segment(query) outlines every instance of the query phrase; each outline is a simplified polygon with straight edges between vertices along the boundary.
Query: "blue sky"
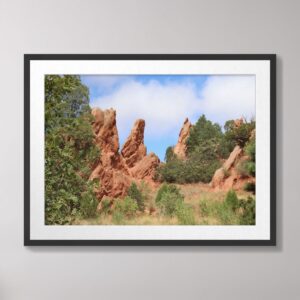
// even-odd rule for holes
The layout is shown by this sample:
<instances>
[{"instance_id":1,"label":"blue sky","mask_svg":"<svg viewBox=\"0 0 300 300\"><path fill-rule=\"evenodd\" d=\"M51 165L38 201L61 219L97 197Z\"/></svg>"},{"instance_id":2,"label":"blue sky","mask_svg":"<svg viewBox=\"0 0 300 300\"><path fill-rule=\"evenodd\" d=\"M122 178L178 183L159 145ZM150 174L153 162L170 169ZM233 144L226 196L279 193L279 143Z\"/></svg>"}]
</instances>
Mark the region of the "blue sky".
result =
<instances>
[{"instance_id":1,"label":"blue sky","mask_svg":"<svg viewBox=\"0 0 300 300\"><path fill-rule=\"evenodd\" d=\"M215 76L195 75L137 75L133 76L119 75L81 75L82 82L90 89L90 106L102 108L100 109L115 108L117 113L117 124L121 148L129 134L136 119L140 118L145 120L146 124L144 138L148 153L155 152L163 161L166 148L176 144L179 132L186 117L194 124L203 113L209 119L218 123L222 126L226 120L239 118L242 116L248 119L255 117L255 77L247 75L226 76L222 75Z\"/></svg>"}]
</instances>

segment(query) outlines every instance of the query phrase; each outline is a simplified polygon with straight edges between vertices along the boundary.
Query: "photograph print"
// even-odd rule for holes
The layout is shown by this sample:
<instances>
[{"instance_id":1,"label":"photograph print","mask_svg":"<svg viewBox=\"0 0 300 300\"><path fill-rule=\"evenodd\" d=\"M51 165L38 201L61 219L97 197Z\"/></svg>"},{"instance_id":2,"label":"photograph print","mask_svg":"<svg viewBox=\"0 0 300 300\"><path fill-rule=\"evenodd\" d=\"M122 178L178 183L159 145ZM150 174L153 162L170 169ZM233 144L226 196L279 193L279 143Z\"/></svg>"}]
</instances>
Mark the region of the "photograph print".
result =
<instances>
[{"instance_id":1,"label":"photograph print","mask_svg":"<svg viewBox=\"0 0 300 300\"><path fill-rule=\"evenodd\" d=\"M238 60L225 56L225 67L219 59L202 59L201 55L191 61L188 55L178 59L160 59L150 55L143 60L127 59L126 55L108 60L100 55L98 60L80 60L72 59L66 55L49 57L29 55L24 59L28 66L28 94L30 98L30 143L30 194L25 195L25 244L92 244L96 245L105 244L191 244L274 244L272 229L272 199L271 172L272 164L270 147L271 141L271 63L274 57L267 56ZM33 180L40 175L39 181Z\"/></svg>"}]
</instances>

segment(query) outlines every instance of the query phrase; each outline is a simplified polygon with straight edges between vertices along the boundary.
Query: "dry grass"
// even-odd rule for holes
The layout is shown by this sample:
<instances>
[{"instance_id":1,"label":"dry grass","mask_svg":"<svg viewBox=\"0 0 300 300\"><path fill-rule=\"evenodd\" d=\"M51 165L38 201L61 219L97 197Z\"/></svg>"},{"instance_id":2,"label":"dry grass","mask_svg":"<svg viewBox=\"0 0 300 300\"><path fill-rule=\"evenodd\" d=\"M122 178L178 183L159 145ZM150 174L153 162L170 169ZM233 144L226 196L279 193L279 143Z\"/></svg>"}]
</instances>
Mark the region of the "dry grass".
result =
<instances>
[{"instance_id":1,"label":"dry grass","mask_svg":"<svg viewBox=\"0 0 300 300\"><path fill-rule=\"evenodd\" d=\"M212 225L233 224L237 224L239 217L233 214L228 214L228 211L222 211L222 204L228 191L213 191L208 184L196 183L198 184L194 184L176 185L181 191L185 198L184 203L192 208L196 225ZM83 219L77 219L74 223L74 225L178 225L178 219L175 217L170 217L159 214L158 208L153 214L149 213L151 207L155 207L155 198L159 187L149 187L145 203L145 213L138 212L134 218L129 218L120 215L117 219L112 213L108 214L98 214L95 218ZM251 193L243 191L239 191L237 194L239 198L247 198ZM204 213L201 208L201 203L205 202L208 207L206 212Z\"/></svg>"}]
</instances>

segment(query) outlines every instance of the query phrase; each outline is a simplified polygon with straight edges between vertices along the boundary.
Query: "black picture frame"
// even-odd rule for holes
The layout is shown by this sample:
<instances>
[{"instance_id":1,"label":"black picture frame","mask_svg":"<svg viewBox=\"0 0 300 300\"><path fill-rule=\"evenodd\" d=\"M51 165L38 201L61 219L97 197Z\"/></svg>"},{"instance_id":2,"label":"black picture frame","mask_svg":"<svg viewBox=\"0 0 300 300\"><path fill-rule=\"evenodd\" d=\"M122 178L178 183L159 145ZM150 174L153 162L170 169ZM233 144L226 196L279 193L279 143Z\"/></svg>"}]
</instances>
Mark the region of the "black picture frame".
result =
<instances>
[{"instance_id":1,"label":"black picture frame","mask_svg":"<svg viewBox=\"0 0 300 300\"><path fill-rule=\"evenodd\" d=\"M275 246L276 244L276 54L25 54L24 57L24 245L27 246ZM30 238L30 140L30 62L34 60L268 60L270 64L270 162L270 240L68 240L35 240Z\"/></svg>"}]
</instances>

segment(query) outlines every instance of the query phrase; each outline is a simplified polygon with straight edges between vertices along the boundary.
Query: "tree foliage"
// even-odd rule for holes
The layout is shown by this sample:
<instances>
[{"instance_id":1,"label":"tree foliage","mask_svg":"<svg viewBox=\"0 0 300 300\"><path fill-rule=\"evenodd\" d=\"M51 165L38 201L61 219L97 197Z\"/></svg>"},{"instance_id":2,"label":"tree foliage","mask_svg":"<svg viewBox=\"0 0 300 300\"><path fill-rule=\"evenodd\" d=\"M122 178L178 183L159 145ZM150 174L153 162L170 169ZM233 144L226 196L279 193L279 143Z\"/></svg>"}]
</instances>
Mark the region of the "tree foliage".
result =
<instances>
[{"instance_id":1,"label":"tree foliage","mask_svg":"<svg viewBox=\"0 0 300 300\"><path fill-rule=\"evenodd\" d=\"M139 211L144 211L145 207L145 205L142 193L141 192L138 188L135 182L133 182L129 188L128 191L128 196L134 200L136 201Z\"/></svg>"},{"instance_id":2,"label":"tree foliage","mask_svg":"<svg viewBox=\"0 0 300 300\"><path fill-rule=\"evenodd\" d=\"M255 127L255 121L245 122L242 123L238 126L236 126L234 120L230 120L225 123L224 127L225 131L225 140L235 145L239 145L240 147L244 147L245 145L249 140L252 132Z\"/></svg>"},{"instance_id":3,"label":"tree foliage","mask_svg":"<svg viewBox=\"0 0 300 300\"><path fill-rule=\"evenodd\" d=\"M76 216L82 216L87 217L91 216L95 213L97 205L97 201L94 194L95 183L88 180L92 169L100 156L99 149L93 144L93 134L91 126L92 117L90 113L88 88L81 83L79 76L75 76L67 75L63 76L55 75L46 75L45 80L45 200L45 223L49 225L52 224L70 224Z\"/></svg>"},{"instance_id":4,"label":"tree foliage","mask_svg":"<svg viewBox=\"0 0 300 300\"><path fill-rule=\"evenodd\" d=\"M180 160L173 152L171 147L168 148L166 152L166 164L161 166L158 170L158 177L161 181L165 181L171 183L179 183L208 182L210 181L216 169L220 167L220 159L221 155L220 147L223 135L220 127L218 124L214 124L203 115L202 115L197 122L191 129L190 135L187 141L187 160Z\"/></svg>"},{"instance_id":5,"label":"tree foliage","mask_svg":"<svg viewBox=\"0 0 300 300\"><path fill-rule=\"evenodd\" d=\"M183 160L179 159L174 153L172 147L168 147L166 152L165 159L166 163L158 168L157 174L156 178L161 181L165 181L169 183L181 183L179 184L198 182L210 182L214 173L221 165L221 159L227 159L235 146L239 145L243 147L247 146L246 151L251 158L251 162L247 163L247 168L243 172L255 176L255 164L253 157L255 158L255 141L250 143L250 138L255 126L255 121L241 123L238 127L233 120L226 122L222 133L221 126L206 119L205 115L202 115L191 129L189 137L187 140L187 158Z\"/></svg>"}]
</instances>

